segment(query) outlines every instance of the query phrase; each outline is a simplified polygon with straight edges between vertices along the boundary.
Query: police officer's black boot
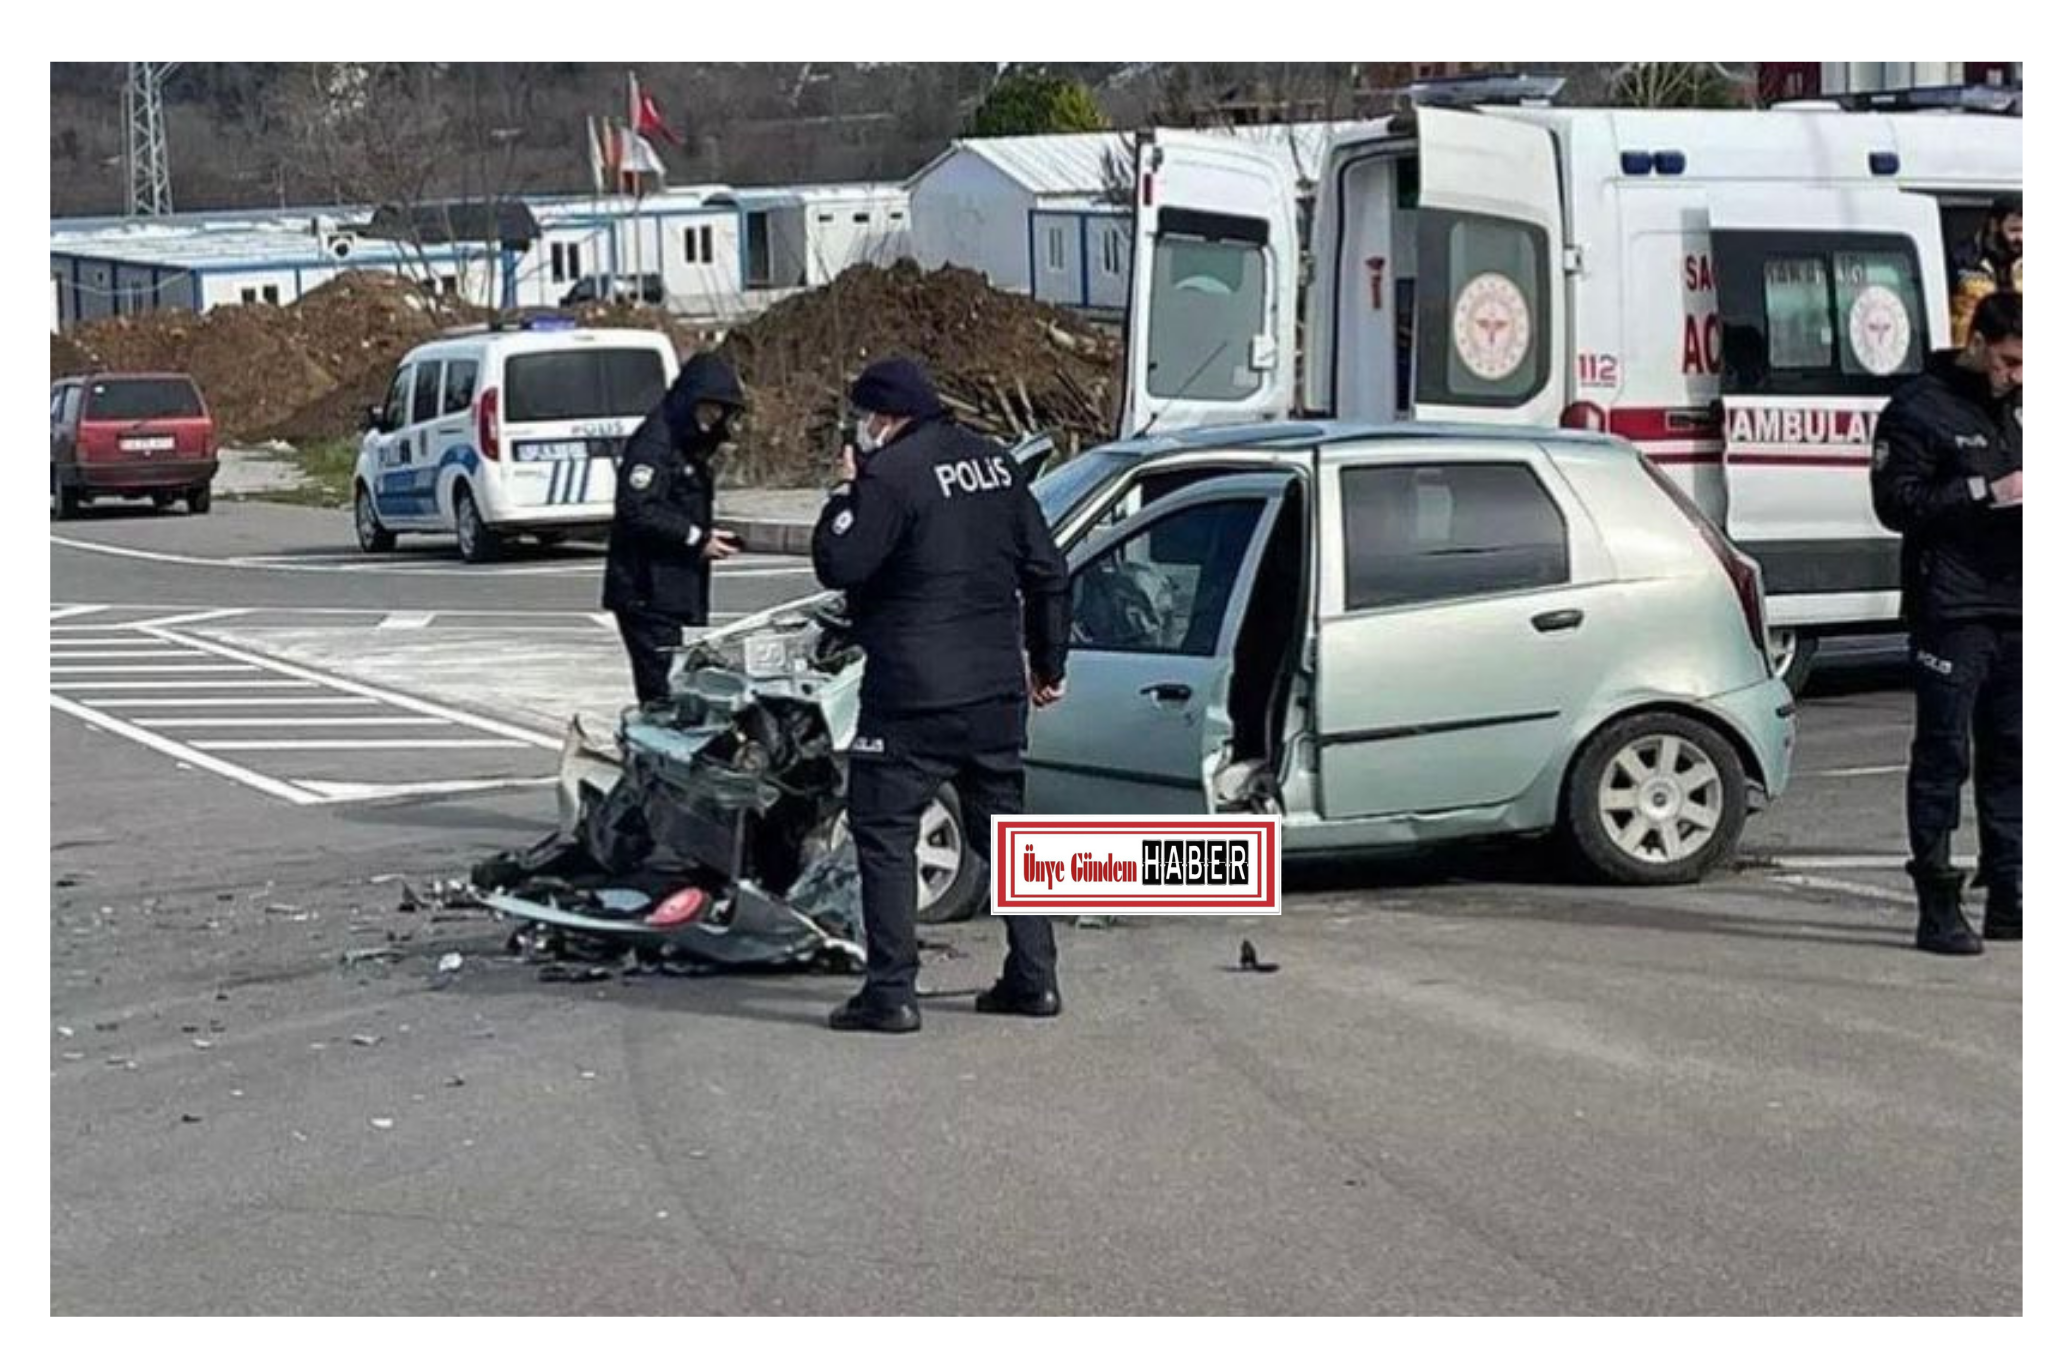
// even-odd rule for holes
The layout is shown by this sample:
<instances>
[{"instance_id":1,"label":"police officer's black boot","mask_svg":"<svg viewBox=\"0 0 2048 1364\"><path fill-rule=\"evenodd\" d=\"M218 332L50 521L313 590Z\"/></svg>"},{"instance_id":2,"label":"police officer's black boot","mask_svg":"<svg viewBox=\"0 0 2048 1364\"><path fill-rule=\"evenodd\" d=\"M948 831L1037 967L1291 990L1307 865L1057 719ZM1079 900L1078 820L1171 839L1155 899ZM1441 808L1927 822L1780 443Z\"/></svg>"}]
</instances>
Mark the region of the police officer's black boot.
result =
<instances>
[{"instance_id":1,"label":"police officer's black boot","mask_svg":"<svg viewBox=\"0 0 2048 1364\"><path fill-rule=\"evenodd\" d=\"M862 991L833 1010L828 1019L830 1029L838 1031L868 1031L892 1034L915 1033L921 1028L921 1013L915 1004L880 1002Z\"/></svg>"},{"instance_id":2,"label":"police officer's black boot","mask_svg":"<svg viewBox=\"0 0 2048 1364\"><path fill-rule=\"evenodd\" d=\"M2018 882L1993 884L1988 889L1982 936L1986 941L2020 941L2022 924L2021 892Z\"/></svg>"},{"instance_id":3,"label":"police officer's black boot","mask_svg":"<svg viewBox=\"0 0 2048 1364\"><path fill-rule=\"evenodd\" d=\"M1962 872L1943 867L1925 868L1909 865L1918 897L1919 917L1915 945L1919 950L1942 955L1977 955L1983 952L1983 942L1963 917L1962 898L1965 878Z\"/></svg>"}]
</instances>

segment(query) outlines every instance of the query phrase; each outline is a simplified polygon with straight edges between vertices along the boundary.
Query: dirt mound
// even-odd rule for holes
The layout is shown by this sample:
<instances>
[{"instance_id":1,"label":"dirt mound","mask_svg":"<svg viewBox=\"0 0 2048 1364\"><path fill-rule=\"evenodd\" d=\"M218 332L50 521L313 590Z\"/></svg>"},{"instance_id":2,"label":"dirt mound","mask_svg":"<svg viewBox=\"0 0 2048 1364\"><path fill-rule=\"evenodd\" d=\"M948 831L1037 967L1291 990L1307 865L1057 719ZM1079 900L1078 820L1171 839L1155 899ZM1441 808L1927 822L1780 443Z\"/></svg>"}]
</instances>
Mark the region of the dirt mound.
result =
<instances>
[{"instance_id":1,"label":"dirt mound","mask_svg":"<svg viewBox=\"0 0 2048 1364\"><path fill-rule=\"evenodd\" d=\"M722 349L738 369L753 406L733 460L738 481L774 486L814 486L828 481L836 460L836 431L849 383L870 360L905 354L921 362L961 422L1001 438L1034 430L1056 431L1068 447L1099 442L1113 434L1122 360L1120 342L1077 314L993 288L980 273L949 267L931 273L902 261L890 267L856 266L825 286L790 298L729 335Z\"/></svg>"},{"instance_id":2,"label":"dirt mound","mask_svg":"<svg viewBox=\"0 0 2048 1364\"><path fill-rule=\"evenodd\" d=\"M961 421L1000 437L1049 429L1070 447L1106 439L1114 427L1121 343L1080 316L994 289L977 273L951 268L929 273L903 262L887 269L859 266L822 288L793 297L721 339L752 397L753 409L734 457L734 481L767 486L819 486L830 479L845 388L869 360L894 353L919 359ZM310 444L353 436L364 408L380 400L403 353L450 326L481 321L484 314L455 300L430 300L409 283L389 274L350 272L285 306L250 304L218 308L204 315L167 311L96 320L50 340L52 376L114 369L187 371L199 382L228 440ZM664 330L684 357L722 338L654 308L602 303L575 310L583 324Z\"/></svg>"},{"instance_id":3,"label":"dirt mound","mask_svg":"<svg viewBox=\"0 0 2048 1364\"><path fill-rule=\"evenodd\" d=\"M443 299L437 309L411 284L388 274L350 272L283 307L259 303L217 308L203 315L166 310L95 320L51 340L52 375L109 370L177 370L195 377L228 439L314 441L349 434L363 406L381 396L396 360L409 348L447 326L472 319L472 309Z\"/></svg>"}]
</instances>

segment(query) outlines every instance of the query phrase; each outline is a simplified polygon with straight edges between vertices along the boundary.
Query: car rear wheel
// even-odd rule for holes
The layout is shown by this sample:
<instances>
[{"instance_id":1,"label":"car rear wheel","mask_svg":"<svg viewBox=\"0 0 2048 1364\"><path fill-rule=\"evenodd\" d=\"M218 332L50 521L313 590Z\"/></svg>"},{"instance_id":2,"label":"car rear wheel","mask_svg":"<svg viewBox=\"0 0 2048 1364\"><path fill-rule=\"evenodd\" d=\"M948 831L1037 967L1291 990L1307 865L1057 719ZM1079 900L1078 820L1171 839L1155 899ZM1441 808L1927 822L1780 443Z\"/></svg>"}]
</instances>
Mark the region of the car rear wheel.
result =
<instances>
[{"instance_id":1,"label":"car rear wheel","mask_svg":"<svg viewBox=\"0 0 2048 1364\"><path fill-rule=\"evenodd\" d=\"M1767 657L1773 675L1782 680L1795 695L1803 691L1812 671L1819 647L1819 638L1811 633L1784 628L1773 628L1766 633Z\"/></svg>"},{"instance_id":2,"label":"car rear wheel","mask_svg":"<svg viewBox=\"0 0 2048 1364\"><path fill-rule=\"evenodd\" d=\"M486 563L498 557L502 548L501 537L486 525L471 491L465 486L457 489L455 496L455 514L458 548L463 560L469 563Z\"/></svg>"},{"instance_id":3,"label":"car rear wheel","mask_svg":"<svg viewBox=\"0 0 2048 1364\"><path fill-rule=\"evenodd\" d=\"M1567 781L1565 835L1589 871L1602 880L1622 884L1655 885L1692 883L1731 854L1747 818L1747 786L1741 762L1730 742L1706 724L1678 714L1652 713L1624 717L1598 732L1578 755Z\"/></svg>"},{"instance_id":4,"label":"car rear wheel","mask_svg":"<svg viewBox=\"0 0 2048 1364\"><path fill-rule=\"evenodd\" d=\"M397 542L395 534L383 527L377 518L372 499L366 487L359 483L355 490L353 519L359 546L365 553L379 553L391 551Z\"/></svg>"},{"instance_id":5,"label":"car rear wheel","mask_svg":"<svg viewBox=\"0 0 2048 1364\"><path fill-rule=\"evenodd\" d=\"M185 499L189 515L205 515L209 513L211 505L211 495L210 486L202 486L189 491Z\"/></svg>"},{"instance_id":6,"label":"car rear wheel","mask_svg":"<svg viewBox=\"0 0 2048 1364\"><path fill-rule=\"evenodd\" d=\"M79 500L77 492L63 484L54 466L51 471L51 501L50 514L52 520L65 520L73 518L79 513Z\"/></svg>"}]
</instances>

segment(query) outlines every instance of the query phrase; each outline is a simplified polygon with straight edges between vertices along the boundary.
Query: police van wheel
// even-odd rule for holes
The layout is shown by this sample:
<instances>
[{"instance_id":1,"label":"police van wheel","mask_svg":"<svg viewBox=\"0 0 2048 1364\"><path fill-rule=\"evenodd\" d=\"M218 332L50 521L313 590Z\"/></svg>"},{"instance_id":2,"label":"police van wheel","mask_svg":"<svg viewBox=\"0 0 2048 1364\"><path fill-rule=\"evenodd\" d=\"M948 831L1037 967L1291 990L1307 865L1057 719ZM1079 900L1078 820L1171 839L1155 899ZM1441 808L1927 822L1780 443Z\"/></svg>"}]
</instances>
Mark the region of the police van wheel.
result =
<instances>
[{"instance_id":1,"label":"police van wheel","mask_svg":"<svg viewBox=\"0 0 2048 1364\"><path fill-rule=\"evenodd\" d=\"M1732 853L1747 817L1747 785L1741 762L1729 741L1707 725L1680 714L1650 713L1623 717L1594 734L1574 761L1566 786L1563 832L1576 856L1597 879L1617 884L1664 885L1693 883Z\"/></svg>"},{"instance_id":2,"label":"police van wheel","mask_svg":"<svg viewBox=\"0 0 2048 1364\"><path fill-rule=\"evenodd\" d=\"M1775 628L1768 631L1766 638L1768 663L1774 676L1785 682L1788 688L1796 695L1803 691L1812 671L1819 647L1819 638L1812 633L1784 628Z\"/></svg>"},{"instance_id":3,"label":"police van wheel","mask_svg":"<svg viewBox=\"0 0 2048 1364\"><path fill-rule=\"evenodd\" d=\"M396 545L396 535L379 524L371 497L366 487L358 483L355 491L354 508L354 524L359 546L365 552L378 553L391 551Z\"/></svg>"},{"instance_id":4,"label":"police van wheel","mask_svg":"<svg viewBox=\"0 0 2048 1364\"><path fill-rule=\"evenodd\" d=\"M967 847L959 798L950 784L942 786L921 820L915 862L919 882L917 916L922 923L949 923L970 919L980 912L986 891L988 876L986 864Z\"/></svg>"},{"instance_id":5,"label":"police van wheel","mask_svg":"<svg viewBox=\"0 0 2048 1364\"><path fill-rule=\"evenodd\" d=\"M483 563L492 561L500 555L502 543L501 538L484 523L474 497L467 487L459 488L455 495L455 517L458 548L463 561L470 563Z\"/></svg>"}]
</instances>

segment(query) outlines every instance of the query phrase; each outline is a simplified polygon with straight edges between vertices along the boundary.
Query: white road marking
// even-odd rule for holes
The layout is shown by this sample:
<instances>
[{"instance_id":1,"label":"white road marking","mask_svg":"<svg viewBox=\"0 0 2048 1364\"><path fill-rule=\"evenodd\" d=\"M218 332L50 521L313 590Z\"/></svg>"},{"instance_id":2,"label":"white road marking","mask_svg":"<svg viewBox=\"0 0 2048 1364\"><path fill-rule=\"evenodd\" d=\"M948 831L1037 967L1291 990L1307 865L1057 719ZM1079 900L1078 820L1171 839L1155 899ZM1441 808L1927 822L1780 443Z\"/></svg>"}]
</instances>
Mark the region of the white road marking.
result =
<instances>
[{"instance_id":1,"label":"white road marking","mask_svg":"<svg viewBox=\"0 0 2048 1364\"><path fill-rule=\"evenodd\" d=\"M391 612L379 622L376 628L383 629L421 629L427 627L433 620L436 613L419 611Z\"/></svg>"},{"instance_id":2,"label":"white road marking","mask_svg":"<svg viewBox=\"0 0 2048 1364\"><path fill-rule=\"evenodd\" d=\"M55 622L82 615L97 613L110 608L103 605L75 605L59 608L53 608L49 617L50 621Z\"/></svg>"},{"instance_id":3,"label":"white road marking","mask_svg":"<svg viewBox=\"0 0 2048 1364\"><path fill-rule=\"evenodd\" d=\"M340 750L421 749L518 749L524 746L520 740L502 739L288 739L206 741L195 744L197 748L210 752L245 751Z\"/></svg>"},{"instance_id":4,"label":"white road marking","mask_svg":"<svg viewBox=\"0 0 2048 1364\"><path fill-rule=\"evenodd\" d=\"M125 623L129 629L145 626L165 626L184 625L245 615L255 608L238 607L197 610L171 616Z\"/></svg>"},{"instance_id":5,"label":"white road marking","mask_svg":"<svg viewBox=\"0 0 2048 1364\"><path fill-rule=\"evenodd\" d=\"M1911 854L1902 850L1891 855L1869 854L1791 856L1770 859L1775 867L1798 870L1869 870L1902 871ZM1956 867L1967 870L1974 869L1977 859L1971 856L1957 856L1952 860Z\"/></svg>"},{"instance_id":6,"label":"white road marking","mask_svg":"<svg viewBox=\"0 0 2048 1364\"><path fill-rule=\"evenodd\" d=\"M300 784L321 797L321 803L337 803L425 795L465 793L501 789L555 785L556 777L526 778L434 781L410 783L367 783L306 780Z\"/></svg>"},{"instance_id":7,"label":"white road marking","mask_svg":"<svg viewBox=\"0 0 2048 1364\"><path fill-rule=\"evenodd\" d=\"M240 716L220 717L185 716L147 719L139 722L154 730L177 728L269 728L414 727L443 728L452 727L454 722L431 717L333 716L272 716L255 717Z\"/></svg>"},{"instance_id":8,"label":"white road marking","mask_svg":"<svg viewBox=\"0 0 2048 1364\"><path fill-rule=\"evenodd\" d=\"M167 680L135 681L97 681L82 679L62 684L69 690L80 693L95 693L120 690L145 691L171 690L185 688L213 690L219 689L310 689L320 685L312 681L272 679L236 679L175 681Z\"/></svg>"},{"instance_id":9,"label":"white road marking","mask_svg":"<svg viewBox=\"0 0 2048 1364\"><path fill-rule=\"evenodd\" d=\"M546 749L559 749L561 737L540 733L348 679L327 675L280 660L268 659L229 646L159 628L149 628L145 633L241 663L259 665L272 671L340 691L380 700L402 709L455 721L465 726Z\"/></svg>"},{"instance_id":10,"label":"white road marking","mask_svg":"<svg viewBox=\"0 0 2048 1364\"><path fill-rule=\"evenodd\" d=\"M1858 882L1833 878L1793 874L1773 877L1778 883L1799 888L1835 892L1888 903L1914 905L1918 902L1913 894L1893 888L1874 886Z\"/></svg>"},{"instance_id":11,"label":"white road marking","mask_svg":"<svg viewBox=\"0 0 2048 1364\"><path fill-rule=\"evenodd\" d=\"M105 713L53 693L50 697L51 707L97 728L139 744L170 757L294 804L313 804L318 797L289 783L266 776L126 722Z\"/></svg>"},{"instance_id":12,"label":"white road marking","mask_svg":"<svg viewBox=\"0 0 2048 1364\"><path fill-rule=\"evenodd\" d=\"M252 556L208 557L147 550L52 535L51 544L82 552L204 568L264 572L366 573L405 576L457 576L471 578L527 576L560 576L593 574L605 568L602 558L557 564L473 566L430 560L416 562L365 560L360 561L308 562L308 556ZM775 561L795 561L798 556L774 556L770 562L717 569L714 576L762 577L811 575L809 564L782 566ZM82 614L81 607L66 609Z\"/></svg>"},{"instance_id":13,"label":"white road marking","mask_svg":"<svg viewBox=\"0 0 2048 1364\"><path fill-rule=\"evenodd\" d=\"M371 699L352 696L312 696L296 694L285 696L190 697L184 698L162 697L112 698L113 702L127 709L150 707L176 707L183 708L216 707L297 706L371 706L382 704ZM293 682L289 686L300 687L308 684Z\"/></svg>"},{"instance_id":14,"label":"white road marking","mask_svg":"<svg viewBox=\"0 0 2048 1364\"><path fill-rule=\"evenodd\" d=\"M197 656L190 651L174 649L166 650L102 650L74 649L66 647L51 654L52 659L70 662L115 660L128 661L139 659L172 659L191 658Z\"/></svg>"},{"instance_id":15,"label":"white road marking","mask_svg":"<svg viewBox=\"0 0 2048 1364\"><path fill-rule=\"evenodd\" d=\"M1803 774L1811 778L1852 778L1899 775L1907 772L1908 768L1905 764L1889 765L1820 770Z\"/></svg>"},{"instance_id":16,"label":"white road marking","mask_svg":"<svg viewBox=\"0 0 2048 1364\"><path fill-rule=\"evenodd\" d=\"M157 676L173 674L218 673L246 673L263 671L259 666L245 665L209 664L163 664L51 665L51 674L146 674Z\"/></svg>"}]
</instances>

